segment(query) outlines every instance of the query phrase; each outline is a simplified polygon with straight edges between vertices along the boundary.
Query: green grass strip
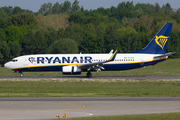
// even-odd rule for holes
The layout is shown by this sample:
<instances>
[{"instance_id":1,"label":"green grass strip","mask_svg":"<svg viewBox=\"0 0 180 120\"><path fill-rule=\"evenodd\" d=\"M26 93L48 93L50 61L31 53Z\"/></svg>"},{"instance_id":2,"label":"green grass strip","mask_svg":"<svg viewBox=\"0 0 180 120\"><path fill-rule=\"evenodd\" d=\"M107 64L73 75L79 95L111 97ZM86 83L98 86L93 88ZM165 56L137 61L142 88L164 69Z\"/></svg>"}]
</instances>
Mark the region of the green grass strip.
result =
<instances>
[{"instance_id":1,"label":"green grass strip","mask_svg":"<svg viewBox=\"0 0 180 120\"><path fill-rule=\"evenodd\" d=\"M174 96L172 97L180 96L180 80L152 80L148 81L148 80L143 81L139 80L57 80L37 80L31 79L33 80L21 79L14 79L10 80L6 79L7 80L0 80L0 97L153 97Z\"/></svg>"}]
</instances>

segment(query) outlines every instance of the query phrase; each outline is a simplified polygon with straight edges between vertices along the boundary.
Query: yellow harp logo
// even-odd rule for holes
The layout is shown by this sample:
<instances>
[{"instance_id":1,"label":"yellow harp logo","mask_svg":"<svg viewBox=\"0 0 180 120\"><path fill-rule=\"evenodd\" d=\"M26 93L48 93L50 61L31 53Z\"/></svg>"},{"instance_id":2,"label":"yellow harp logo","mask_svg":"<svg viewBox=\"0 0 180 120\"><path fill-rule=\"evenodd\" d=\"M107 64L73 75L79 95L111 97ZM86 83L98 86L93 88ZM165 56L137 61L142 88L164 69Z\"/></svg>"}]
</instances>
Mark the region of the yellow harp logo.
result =
<instances>
[{"instance_id":1,"label":"yellow harp logo","mask_svg":"<svg viewBox=\"0 0 180 120\"><path fill-rule=\"evenodd\" d=\"M164 36L160 35L159 37L157 36L156 35L155 41L162 49L162 51L169 37Z\"/></svg>"}]
</instances>

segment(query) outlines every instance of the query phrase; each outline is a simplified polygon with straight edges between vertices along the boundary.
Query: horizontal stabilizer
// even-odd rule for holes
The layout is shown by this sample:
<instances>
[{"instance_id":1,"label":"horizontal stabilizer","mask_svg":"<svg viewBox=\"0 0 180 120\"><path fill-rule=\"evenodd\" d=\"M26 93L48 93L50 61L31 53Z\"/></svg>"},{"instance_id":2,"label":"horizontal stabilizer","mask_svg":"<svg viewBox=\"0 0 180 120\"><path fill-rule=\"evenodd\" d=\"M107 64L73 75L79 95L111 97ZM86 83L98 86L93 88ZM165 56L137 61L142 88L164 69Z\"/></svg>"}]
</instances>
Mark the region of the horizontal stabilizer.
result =
<instances>
[{"instance_id":1,"label":"horizontal stabilizer","mask_svg":"<svg viewBox=\"0 0 180 120\"><path fill-rule=\"evenodd\" d=\"M156 56L153 58L159 58L169 56L173 54L175 54L175 52L171 52L161 55Z\"/></svg>"}]
</instances>

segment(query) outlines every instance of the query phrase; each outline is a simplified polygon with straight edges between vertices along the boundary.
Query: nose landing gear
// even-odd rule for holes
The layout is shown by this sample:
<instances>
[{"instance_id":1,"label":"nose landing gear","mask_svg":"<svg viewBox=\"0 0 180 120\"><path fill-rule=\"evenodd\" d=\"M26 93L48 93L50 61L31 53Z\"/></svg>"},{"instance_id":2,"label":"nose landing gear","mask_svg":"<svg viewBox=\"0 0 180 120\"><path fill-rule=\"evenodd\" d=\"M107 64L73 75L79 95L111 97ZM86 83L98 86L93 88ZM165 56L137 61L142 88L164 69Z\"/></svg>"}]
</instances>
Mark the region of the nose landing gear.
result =
<instances>
[{"instance_id":1,"label":"nose landing gear","mask_svg":"<svg viewBox=\"0 0 180 120\"><path fill-rule=\"evenodd\" d=\"M20 77L23 77L24 76L22 71L14 71L14 73L20 73Z\"/></svg>"},{"instance_id":2,"label":"nose landing gear","mask_svg":"<svg viewBox=\"0 0 180 120\"><path fill-rule=\"evenodd\" d=\"M25 76L21 73L20 76L21 77Z\"/></svg>"},{"instance_id":3,"label":"nose landing gear","mask_svg":"<svg viewBox=\"0 0 180 120\"><path fill-rule=\"evenodd\" d=\"M23 77L24 76L22 72L20 72L20 77Z\"/></svg>"}]
</instances>

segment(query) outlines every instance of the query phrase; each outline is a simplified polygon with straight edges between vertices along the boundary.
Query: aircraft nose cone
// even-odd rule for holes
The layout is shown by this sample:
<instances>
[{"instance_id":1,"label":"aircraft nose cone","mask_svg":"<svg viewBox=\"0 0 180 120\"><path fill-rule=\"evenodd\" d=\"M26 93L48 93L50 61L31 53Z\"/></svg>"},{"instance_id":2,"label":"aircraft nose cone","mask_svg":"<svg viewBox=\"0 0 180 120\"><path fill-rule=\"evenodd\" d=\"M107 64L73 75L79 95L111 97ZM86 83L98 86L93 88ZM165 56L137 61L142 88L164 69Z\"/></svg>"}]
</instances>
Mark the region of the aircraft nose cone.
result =
<instances>
[{"instance_id":1,"label":"aircraft nose cone","mask_svg":"<svg viewBox=\"0 0 180 120\"><path fill-rule=\"evenodd\" d=\"M9 69L10 69L10 63L8 62L4 64L4 68L5 67Z\"/></svg>"}]
</instances>

